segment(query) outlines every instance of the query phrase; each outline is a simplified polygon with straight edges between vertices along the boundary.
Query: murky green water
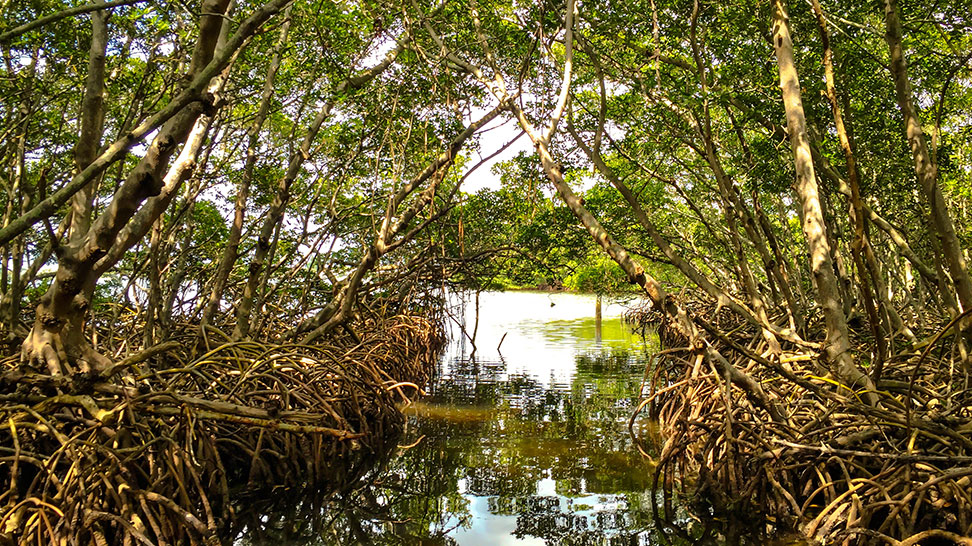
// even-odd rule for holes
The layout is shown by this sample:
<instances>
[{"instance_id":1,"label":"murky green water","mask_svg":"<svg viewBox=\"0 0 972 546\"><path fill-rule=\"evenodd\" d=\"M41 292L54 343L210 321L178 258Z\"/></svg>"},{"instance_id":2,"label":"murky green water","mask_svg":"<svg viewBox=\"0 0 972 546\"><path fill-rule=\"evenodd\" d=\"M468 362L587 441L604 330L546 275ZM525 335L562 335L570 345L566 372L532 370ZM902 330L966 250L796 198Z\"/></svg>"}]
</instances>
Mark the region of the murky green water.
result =
<instances>
[{"instance_id":1,"label":"murky green water","mask_svg":"<svg viewBox=\"0 0 972 546\"><path fill-rule=\"evenodd\" d=\"M472 545L598 543L637 544L649 520L650 469L631 442L626 423L636 399L644 368L644 344L620 322L618 307L606 307L600 330L594 325L594 298L563 294L507 293L481 295L479 326L476 333L476 354L471 356L472 343L459 344L446 359L442 375L427 399L406 411L412 417L408 437L426 437L401 458L425 461L420 474L429 476L435 492L431 503L417 502L399 514L416 520L417 535L440 542ZM467 311L467 326L475 323L473 310ZM407 485L408 474L398 476Z\"/></svg>"},{"instance_id":2,"label":"murky green water","mask_svg":"<svg viewBox=\"0 0 972 546\"><path fill-rule=\"evenodd\" d=\"M605 303L600 328L594 323L594 296L518 292L481 294L477 321L472 298L457 315L452 326L462 323L470 337L475 330L475 345L455 328L455 339L443 359L441 372L428 397L405 409L410 421L398 454L372 471L371 485L322 501L302 500L292 510L263 516L236 544L301 544L555 545L566 544L601 545L669 544L653 520L651 508L651 465L640 453L626 426L636 402L649 347L620 321L621 305Z\"/></svg>"}]
</instances>

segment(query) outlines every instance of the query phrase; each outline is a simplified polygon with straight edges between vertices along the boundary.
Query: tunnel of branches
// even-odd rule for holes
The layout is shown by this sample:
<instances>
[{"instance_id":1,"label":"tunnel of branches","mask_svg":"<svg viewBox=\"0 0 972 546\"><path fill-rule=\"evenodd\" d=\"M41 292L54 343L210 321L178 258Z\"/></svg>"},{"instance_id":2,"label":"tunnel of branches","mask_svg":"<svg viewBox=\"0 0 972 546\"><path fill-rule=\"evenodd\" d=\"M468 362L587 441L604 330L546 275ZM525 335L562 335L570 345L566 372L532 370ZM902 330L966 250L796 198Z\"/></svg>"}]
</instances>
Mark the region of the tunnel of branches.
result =
<instances>
[{"instance_id":1,"label":"tunnel of branches","mask_svg":"<svg viewBox=\"0 0 972 546\"><path fill-rule=\"evenodd\" d=\"M628 318L663 341L646 372L643 400L632 420L657 419L659 437L641 438L664 514L686 497L703 512L786 528L827 544L972 544L972 358L972 289L968 249L972 247L972 8L963 0L854 2L843 0L432 1L211 0L25 0L0 3L0 265L0 321L4 338L0 386L0 543L123 544L214 543L235 514L238 493L274 486L341 486L393 446L404 419L395 406L418 398L437 364L448 293L523 287L563 287L635 293L644 301Z\"/></svg>"}]
</instances>

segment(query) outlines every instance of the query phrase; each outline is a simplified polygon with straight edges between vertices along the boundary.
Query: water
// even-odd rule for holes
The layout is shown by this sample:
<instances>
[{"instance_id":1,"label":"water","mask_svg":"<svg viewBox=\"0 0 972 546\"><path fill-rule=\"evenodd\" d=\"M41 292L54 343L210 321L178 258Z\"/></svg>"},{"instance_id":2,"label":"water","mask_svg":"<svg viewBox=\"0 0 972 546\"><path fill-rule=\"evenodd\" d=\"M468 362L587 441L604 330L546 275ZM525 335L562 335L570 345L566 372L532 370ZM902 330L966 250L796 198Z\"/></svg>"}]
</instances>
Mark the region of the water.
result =
<instances>
[{"instance_id":1,"label":"water","mask_svg":"<svg viewBox=\"0 0 972 546\"><path fill-rule=\"evenodd\" d=\"M480 294L478 326L472 296L452 320L453 342L445 353L437 381L428 388L429 396L404 409L409 421L398 454L372 470L369 485L325 499L306 498L287 509L263 515L247 531L238 545L401 544L484 546L581 544L586 545L669 544L652 518L652 468L627 430L627 420L635 407L647 357L655 347L629 331L621 321L622 305L605 301L600 329L594 322L595 297L561 293L511 292ZM470 337L475 330L475 344L460 332L460 323ZM636 430L638 438L651 438L649 431Z\"/></svg>"},{"instance_id":2,"label":"water","mask_svg":"<svg viewBox=\"0 0 972 546\"><path fill-rule=\"evenodd\" d=\"M414 517L423 537L445 544L478 545L591 543L639 544L650 519L650 468L634 446L627 430L627 420L635 404L643 373L646 346L621 323L619 305L605 305L600 329L594 322L594 296L519 292L481 294L477 329L473 302L468 303L465 315L466 333L476 330L475 355L472 341L459 339L445 355L442 373L426 400L405 411L410 416L408 437L425 437L422 443L403 454L403 459L432 457L438 495L429 510Z\"/></svg>"}]
</instances>

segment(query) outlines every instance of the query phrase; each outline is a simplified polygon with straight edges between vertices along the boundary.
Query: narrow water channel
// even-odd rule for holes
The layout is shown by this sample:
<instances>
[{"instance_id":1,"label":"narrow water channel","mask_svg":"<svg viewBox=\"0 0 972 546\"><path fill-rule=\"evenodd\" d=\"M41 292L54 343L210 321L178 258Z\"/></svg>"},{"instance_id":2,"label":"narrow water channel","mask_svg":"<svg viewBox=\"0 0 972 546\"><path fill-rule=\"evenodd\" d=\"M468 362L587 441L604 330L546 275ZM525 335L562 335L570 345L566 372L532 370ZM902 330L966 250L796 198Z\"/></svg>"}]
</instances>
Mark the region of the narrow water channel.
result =
<instances>
[{"instance_id":1,"label":"narrow water channel","mask_svg":"<svg viewBox=\"0 0 972 546\"><path fill-rule=\"evenodd\" d=\"M595 296L565 293L503 292L480 294L478 312L471 296L453 318L452 341L442 360L441 369L426 398L404 409L409 422L398 452L372 470L366 486L324 501L303 500L292 510L264 515L235 542L239 545L402 544L485 546L582 544L611 545L667 544L651 517L651 468L628 433L627 421L635 406L652 340L646 342L621 322L622 305L605 301L600 327L595 322Z\"/></svg>"},{"instance_id":2,"label":"narrow water channel","mask_svg":"<svg viewBox=\"0 0 972 546\"><path fill-rule=\"evenodd\" d=\"M509 292L480 294L478 328L474 301L468 301L464 315L467 335L475 331L476 345L460 334L445 356L442 373L426 400L410 409L410 438L424 436L425 447L408 450L402 458L423 458L436 487L426 511L414 514L416 534L426 538L444 537L441 543L471 545L592 543L592 539L610 539L611 543L638 544L637 538L650 523L650 470L632 443L626 423L635 403L644 368L645 348L642 339L620 322L621 306L605 304L600 327L594 322L595 297L560 293Z\"/></svg>"}]
</instances>

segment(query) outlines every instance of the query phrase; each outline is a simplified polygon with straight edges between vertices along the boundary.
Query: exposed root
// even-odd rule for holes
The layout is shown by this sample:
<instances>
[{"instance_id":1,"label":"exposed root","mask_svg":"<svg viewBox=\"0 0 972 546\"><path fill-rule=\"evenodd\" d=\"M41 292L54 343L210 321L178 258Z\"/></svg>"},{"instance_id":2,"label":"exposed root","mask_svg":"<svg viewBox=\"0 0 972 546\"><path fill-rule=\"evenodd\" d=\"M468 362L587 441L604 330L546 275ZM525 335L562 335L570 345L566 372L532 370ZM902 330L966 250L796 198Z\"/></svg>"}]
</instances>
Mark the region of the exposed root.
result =
<instances>
[{"instance_id":1,"label":"exposed root","mask_svg":"<svg viewBox=\"0 0 972 546\"><path fill-rule=\"evenodd\" d=\"M29 366L45 368L50 374L55 375L63 373L61 362L66 362L67 357L60 343L59 336L43 328L33 328L23 342L20 358L21 362Z\"/></svg>"},{"instance_id":2,"label":"exposed root","mask_svg":"<svg viewBox=\"0 0 972 546\"><path fill-rule=\"evenodd\" d=\"M422 318L401 316L365 327L358 343L306 346L243 342L223 344L190 361L172 343L134 355L100 375L55 376L18 366L16 358L7 359L0 383L0 525L0 543L119 544L215 544L232 521L244 493L276 486L303 487L338 487L354 478L356 461L394 446L404 417L394 407L401 391L414 391L433 371L441 339L437 325Z\"/></svg>"},{"instance_id":3,"label":"exposed root","mask_svg":"<svg viewBox=\"0 0 972 546\"><path fill-rule=\"evenodd\" d=\"M674 496L687 493L702 509L761 524L773 523L780 530L799 530L809 539L827 544L921 544L934 538L945 544L968 544L972 529L972 393L968 368L958 361L951 337L926 332L927 345L902 351L887 362L877 391L878 405L866 403L864 391L841 384L826 376L818 354L791 348L778 359L771 356L758 332L724 314L715 315L699 304L702 320L714 325L708 339L724 354L734 356L734 365L754 378L782 411L784 419L776 422L761 408L755 406L703 356L677 344L659 354L646 374L645 396L639 408L659 420L663 441L657 448L656 486L664 492L662 509L671 520ZM859 353L867 356L865 344Z\"/></svg>"}]
</instances>

